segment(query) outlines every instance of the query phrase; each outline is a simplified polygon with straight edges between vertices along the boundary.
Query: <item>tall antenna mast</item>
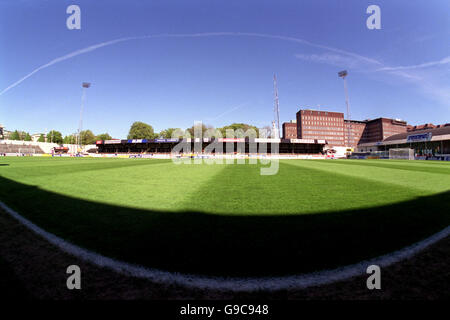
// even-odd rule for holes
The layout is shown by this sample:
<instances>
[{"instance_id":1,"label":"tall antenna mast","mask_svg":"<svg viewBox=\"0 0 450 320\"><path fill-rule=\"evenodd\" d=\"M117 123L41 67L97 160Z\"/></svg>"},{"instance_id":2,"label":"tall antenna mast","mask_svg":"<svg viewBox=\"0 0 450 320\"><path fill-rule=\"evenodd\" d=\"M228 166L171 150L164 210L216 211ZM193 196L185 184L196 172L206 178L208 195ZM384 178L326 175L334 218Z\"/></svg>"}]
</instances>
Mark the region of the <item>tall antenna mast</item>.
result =
<instances>
[{"instance_id":1,"label":"tall antenna mast","mask_svg":"<svg viewBox=\"0 0 450 320\"><path fill-rule=\"evenodd\" d=\"M345 96L347 111L348 131L347 139L348 143L347 147L350 148L352 144L353 140L352 138L351 140L351 130L350 113L349 104L348 91L347 86L346 77L348 74L349 73L345 70L343 71L338 72L338 76L342 78L344 82L344 86ZM344 129L345 127L345 120L344 122Z\"/></svg>"},{"instance_id":2,"label":"tall antenna mast","mask_svg":"<svg viewBox=\"0 0 450 320\"><path fill-rule=\"evenodd\" d=\"M274 74L274 115L276 126L276 138L279 138L281 135L280 131L279 114L279 101L278 96L277 81L276 74Z\"/></svg>"},{"instance_id":3,"label":"tall antenna mast","mask_svg":"<svg viewBox=\"0 0 450 320\"><path fill-rule=\"evenodd\" d=\"M83 112L85 101L86 93L86 89L90 87L91 85L91 84L87 82L83 82L82 85L83 90L82 97L80 112L80 118L78 131L77 140L77 145L79 145L80 150L82 147L82 139L81 135L83 119Z\"/></svg>"}]
</instances>

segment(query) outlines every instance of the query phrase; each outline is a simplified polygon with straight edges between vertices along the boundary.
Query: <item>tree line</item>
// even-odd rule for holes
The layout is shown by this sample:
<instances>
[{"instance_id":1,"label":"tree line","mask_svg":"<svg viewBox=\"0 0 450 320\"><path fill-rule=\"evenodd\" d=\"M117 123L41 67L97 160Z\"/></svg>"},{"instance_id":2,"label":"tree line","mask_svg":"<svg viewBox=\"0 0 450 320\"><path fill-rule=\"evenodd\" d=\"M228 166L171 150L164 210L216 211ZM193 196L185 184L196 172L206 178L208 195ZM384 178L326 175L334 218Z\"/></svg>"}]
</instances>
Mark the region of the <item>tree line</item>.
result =
<instances>
[{"instance_id":1,"label":"tree line","mask_svg":"<svg viewBox=\"0 0 450 320\"><path fill-rule=\"evenodd\" d=\"M138 121L132 124L126 139L144 139L167 138L180 138L185 137L187 133L189 136L194 137L196 127L201 130L203 137L207 132L213 136L220 134L221 137L243 137L243 133L252 131L251 137L256 138L258 137L271 138L271 128L268 126L261 128L243 123L235 123L219 128L215 128L210 125L198 124L184 130L179 128L168 128L156 133L151 125ZM37 142L50 142L60 144L76 144L76 134L68 135L63 137L62 133L56 130L52 130L45 135L41 134ZM113 138L108 133L104 133L96 135L90 130L83 130L80 135L82 144L85 145L95 144L96 140L110 140ZM31 135L27 132L16 130L9 137L10 140L32 141ZM261 132L265 132L264 136Z\"/></svg>"},{"instance_id":2,"label":"tree line","mask_svg":"<svg viewBox=\"0 0 450 320\"><path fill-rule=\"evenodd\" d=\"M32 139L31 135L27 132L15 130L16 131L12 132L9 138L9 140L18 140L27 141L31 141Z\"/></svg>"},{"instance_id":3,"label":"tree line","mask_svg":"<svg viewBox=\"0 0 450 320\"><path fill-rule=\"evenodd\" d=\"M69 135L63 136L61 132L56 130L52 130L46 134L48 135L41 134L37 141L38 142L50 142L60 144L76 144L76 134ZM94 144L98 140L109 140L113 138L107 133L104 133L96 135L90 130L82 130L80 136L81 134L81 140L83 145L87 145ZM32 141L31 135L27 132L16 130L11 133L8 139L11 140Z\"/></svg>"},{"instance_id":4,"label":"tree line","mask_svg":"<svg viewBox=\"0 0 450 320\"><path fill-rule=\"evenodd\" d=\"M251 131L252 132L249 137L255 138L260 137L269 138L272 136L270 127L266 126L262 128L243 123L233 123L233 124L218 128L212 127L214 126L202 124L194 125L191 127L184 130L180 128L167 128L158 133L155 133L153 127L147 123L139 122L134 122L131 127L128 134L127 139L144 139L167 138L178 138L185 137L187 132L193 138L195 134L196 125L201 131L203 136L207 133L213 136L220 134L221 137L244 137L244 133Z\"/></svg>"}]
</instances>

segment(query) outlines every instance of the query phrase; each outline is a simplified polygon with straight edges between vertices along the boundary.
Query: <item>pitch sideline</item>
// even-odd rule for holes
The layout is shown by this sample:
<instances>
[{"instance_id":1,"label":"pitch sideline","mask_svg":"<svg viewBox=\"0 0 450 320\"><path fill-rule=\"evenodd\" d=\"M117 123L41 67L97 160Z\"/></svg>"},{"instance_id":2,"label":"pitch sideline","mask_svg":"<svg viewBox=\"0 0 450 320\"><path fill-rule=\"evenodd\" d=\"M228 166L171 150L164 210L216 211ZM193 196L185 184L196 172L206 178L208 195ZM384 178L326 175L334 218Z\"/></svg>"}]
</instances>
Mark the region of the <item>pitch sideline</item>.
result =
<instances>
[{"instance_id":1,"label":"pitch sideline","mask_svg":"<svg viewBox=\"0 0 450 320\"><path fill-rule=\"evenodd\" d=\"M115 260L86 249L77 246L39 227L0 201L0 207L26 227L60 249L69 254L100 267L107 268L124 275L151 280L156 283L167 284L176 284L191 288L221 290L228 290L236 292L248 292L260 290L269 291L288 289L302 289L329 284L366 274L366 270L369 265L377 265L381 267L386 267L411 257L440 240L450 235L450 226L421 241L399 250L379 257L335 269L304 274L281 277L262 277L258 278L248 277L233 277L229 278L195 275L164 271L150 268Z\"/></svg>"}]
</instances>

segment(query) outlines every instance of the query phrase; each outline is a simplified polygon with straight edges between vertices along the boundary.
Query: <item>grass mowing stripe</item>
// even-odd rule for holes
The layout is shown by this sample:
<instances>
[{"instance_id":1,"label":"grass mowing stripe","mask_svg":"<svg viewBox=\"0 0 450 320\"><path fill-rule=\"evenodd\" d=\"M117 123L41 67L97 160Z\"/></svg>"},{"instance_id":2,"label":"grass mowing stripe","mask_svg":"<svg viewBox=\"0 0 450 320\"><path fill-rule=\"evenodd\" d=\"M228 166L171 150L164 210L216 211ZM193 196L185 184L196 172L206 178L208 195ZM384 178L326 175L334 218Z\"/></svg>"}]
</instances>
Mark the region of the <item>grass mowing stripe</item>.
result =
<instances>
[{"instance_id":1,"label":"grass mowing stripe","mask_svg":"<svg viewBox=\"0 0 450 320\"><path fill-rule=\"evenodd\" d=\"M137 208L157 210L167 210L176 211L184 208L180 205L187 197L196 194L198 189L201 188L202 184L206 183L222 170L223 166L211 166L207 167L195 165L186 166L173 164L169 162L161 166L142 167L138 169L134 168L120 168L116 170L114 175L104 172L99 172L94 175L81 174L74 178L84 180L82 184L68 188L66 194L74 193L80 195L85 199L112 204L117 204ZM96 190L94 193L86 192L86 190ZM108 188L101 189L104 184L108 185Z\"/></svg>"},{"instance_id":2,"label":"grass mowing stripe","mask_svg":"<svg viewBox=\"0 0 450 320\"><path fill-rule=\"evenodd\" d=\"M171 163L171 160L141 159L118 159L98 160L98 163L94 160L77 162L77 160L69 158L68 162L63 162L59 159L53 163L47 162L43 164L39 162L37 165L33 166L28 165L24 166L14 162L4 168L5 175L8 171L12 172L16 172L18 178L26 177L26 178L34 176L48 176L82 172L115 169L122 167L132 167L152 165L164 163Z\"/></svg>"},{"instance_id":3,"label":"grass mowing stripe","mask_svg":"<svg viewBox=\"0 0 450 320\"><path fill-rule=\"evenodd\" d=\"M230 215L243 215L247 214L256 215L270 214L275 215L314 213L371 207L408 200L424 194L420 191L415 189L379 181L375 182L361 177L348 176L339 172L327 173L309 166L307 161L305 166L292 166L287 162L281 162L278 174L271 176L260 176L260 165L244 165L226 166L224 170L183 204L184 210L192 210Z\"/></svg>"},{"instance_id":4,"label":"grass mowing stripe","mask_svg":"<svg viewBox=\"0 0 450 320\"><path fill-rule=\"evenodd\" d=\"M381 207L310 215L252 216L228 216L204 214L196 212L159 212L114 206L63 196L0 178L0 197L4 199L6 189L13 194L7 201L15 203L12 207L37 224L71 242L114 258L172 271L226 275L274 275L302 273L349 264L390 252L422 239L442 229L450 223L448 208L450 192Z\"/></svg>"},{"instance_id":5,"label":"grass mowing stripe","mask_svg":"<svg viewBox=\"0 0 450 320\"><path fill-rule=\"evenodd\" d=\"M278 176L259 176L259 165L175 165L120 167L114 170L82 171L60 176L21 177L21 166L0 166L0 199L42 228L78 245L117 259L172 271L221 275L280 275L307 272L349 264L390 252L420 240L450 225L450 191L430 195L422 189L410 188L387 181L382 182L369 179L371 175L390 172L393 180L401 172L409 177L427 174L423 172L367 167L366 176L362 175L360 166L345 166L331 162L297 161L289 162L281 161ZM32 180L39 183L42 188L27 185ZM140 200L142 209L132 208ZM430 181L434 181L438 175L429 174ZM109 196L110 203L104 203L103 198ZM86 201L90 197L99 197L94 201ZM168 209L154 210L159 205ZM34 162L30 157L23 164ZM50 192L44 188L51 188L58 192ZM221 214L206 214L201 211Z\"/></svg>"},{"instance_id":6,"label":"grass mowing stripe","mask_svg":"<svg viewBox=\"0 0 450 320\"><path fill-rule=\"evenodd\" d=\"M394 168L386 168L375 166L366 166L362 165L354 166L346 162L349 160L305 160L293 161L287 160L283 162L290 165L301 166L321 170L332 174L337 173L370 180L376 182L388 183L408 188L420 190L425 195L450 190L450 178L446 175L435 173L417 171L397 170Z\"/></svg>"},{"instance_id":7,"label":"grass mowing stripe","mask_svg":"<svg viewBox=\"0 0 450 320\"><path fill-rule=\"evenodd\" d=\"M371 166L383 168L387 168L399 170L418 171L430 173L435 174L439 174L450 175L450 165L436 166L430 166L422 165L418 166L410 163L405 163L405 161L399 160L383 160L376 162L369 162L358 160L346 160L345 162L341 161L335 161L335 163L340 164L350 165L365 166Z\"/></svg>"},{"instance_id":8,"label":"grass mowing stripe","mask_svg":"<svg viewBox=\"0 0 450 320\"><path fill-rule=\"evenodd\" d=\"M208 180L224 168L221 166L175 165L170 161L130 159L122 160L112 159L106 162L108 168L102 169L102 161L93 167L101 169L94 170L90 164L87 168L85 164L79 166L75 163L70 163L70 171L60 166L52 171L50 166L45 175L38 174L42 171L39 167L35 168L37 173L23 175L23 170L14 170L12 166L8 171L0 170L0 174L6 177L64 195L77 197L89 200L140 208L166 210L177 210L181 208L177 203L182 201L191 194L195 193L198 186ZM52 173L52 178L47 177Z\"/></svg>"}]
</instances>

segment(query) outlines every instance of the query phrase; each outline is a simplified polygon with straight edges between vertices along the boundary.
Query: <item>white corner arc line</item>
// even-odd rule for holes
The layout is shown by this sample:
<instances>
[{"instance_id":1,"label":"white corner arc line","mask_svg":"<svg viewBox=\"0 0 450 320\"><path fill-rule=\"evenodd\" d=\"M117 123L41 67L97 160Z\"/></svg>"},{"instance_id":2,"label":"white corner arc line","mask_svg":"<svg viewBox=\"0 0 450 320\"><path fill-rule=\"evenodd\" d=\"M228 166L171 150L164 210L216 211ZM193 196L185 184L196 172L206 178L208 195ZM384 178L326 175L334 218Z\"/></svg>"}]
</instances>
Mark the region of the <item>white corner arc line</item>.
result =
<instances>
[{"instance_id":1,"label":"white corner arc line","mask_svg":"<svg viewBox=\"0 0 450 320\"><path fill-rule=\"evenodd\" d=\"M305 274L277 277L244 277L240 278L236 277L230 278L196 275L178 273L149 268L112 259L70 243L59 237L42 229L0 201L0 207L26 227L63 251L69 254L100 267L104 267L124 275L146 279L163 284L176 284L191 288L222 290L228 290L236 292L248 292L260 290L269 291L292 289L302 289L329 284L365 274L368 265L377 265L381 267L385 267L411 257L438 241L443 239L450 235L450 226L419 242L389 254L331 270L327 270Z\"/></svg>"}]
</instances>

